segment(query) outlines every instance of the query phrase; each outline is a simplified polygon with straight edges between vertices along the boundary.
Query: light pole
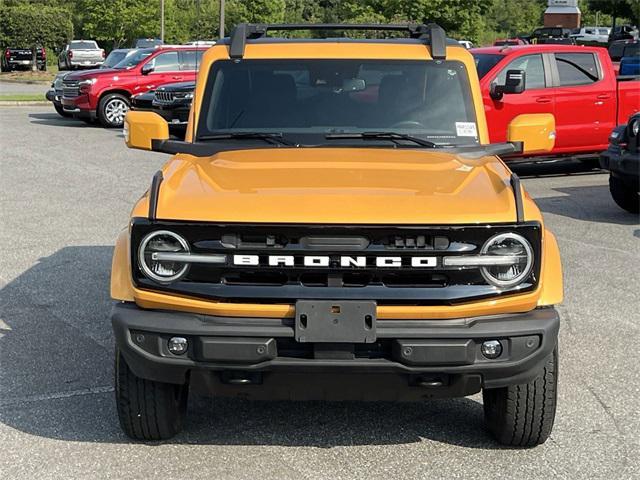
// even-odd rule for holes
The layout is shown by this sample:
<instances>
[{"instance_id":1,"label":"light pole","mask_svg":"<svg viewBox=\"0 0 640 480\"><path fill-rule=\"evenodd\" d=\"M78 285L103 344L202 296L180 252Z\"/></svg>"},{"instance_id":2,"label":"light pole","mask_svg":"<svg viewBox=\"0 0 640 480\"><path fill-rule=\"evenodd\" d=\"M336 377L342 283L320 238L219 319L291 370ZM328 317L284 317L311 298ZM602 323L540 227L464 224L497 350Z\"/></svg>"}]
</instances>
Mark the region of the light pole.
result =
<instances>
[{"instance_id":1,"label":"light pole","mask_svg":"<svg viewBox=\"0 0 640 480\"><path fill-rule=\"evenodd\" d=\"M164 15L164 10L165 2L164 0L160 0L160 17L161 22L160 35L160 39L163 43L164 41L165 26Z\"/></svg>"},{"instance_id":2,"label":"light pole","mask_svg":"<svg viewBox=\"0 0 640 480\"><path fill-rule=\"evenodd\" d=\"M225 15L225 0L219 0L220 7L219 18L219 38L223 38L224 37Z\"/></svg>"}]
</instances>

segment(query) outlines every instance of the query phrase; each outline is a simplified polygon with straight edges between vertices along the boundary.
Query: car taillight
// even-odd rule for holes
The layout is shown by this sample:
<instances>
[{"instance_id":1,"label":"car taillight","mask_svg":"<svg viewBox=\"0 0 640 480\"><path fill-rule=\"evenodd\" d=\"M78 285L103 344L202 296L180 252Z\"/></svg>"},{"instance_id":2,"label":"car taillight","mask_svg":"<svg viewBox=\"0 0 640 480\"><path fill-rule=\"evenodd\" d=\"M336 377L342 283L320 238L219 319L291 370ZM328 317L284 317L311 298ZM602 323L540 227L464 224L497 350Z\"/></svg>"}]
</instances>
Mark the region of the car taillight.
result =
<instances>
[{"instance_id":1,"label":"car taillight","mask_svg":"<svg viewBox=\"0 0 640 480\"><path fill-rule=\"evenodd\" d=\"M106 51L102 50L102 58L105 58L106 54L105 56L105 52Z\"/></svg>"},{"instance_id":2,"label":"car taillight","mask_svg":"<svg viewBox=\"0 0 640 480\"><path fill-rule=\"evenodd\" d=\"M9 59L11 54L8 48L7 50L6 48L5 53L5 58Z\"/></svg>"},{"instance_id":3,"label":"car taillight","mask_svg":"<svg viewBox=\"0 0 640 480\"><path fill-rule=\"evenodd\" d=\"M73 58L73 52L71 49L68 54L69 59Z\"/></svg>"},{"instance_id":4,"label":"car taillight","mask_svg":"<svg viewBox=\"0 0 640 480\"><path fill-rule=\"evenodd\" d=\"M46 50L43 48L41 48L42 58L45 59L46 59Z\"/></svg>"}]
</instances>

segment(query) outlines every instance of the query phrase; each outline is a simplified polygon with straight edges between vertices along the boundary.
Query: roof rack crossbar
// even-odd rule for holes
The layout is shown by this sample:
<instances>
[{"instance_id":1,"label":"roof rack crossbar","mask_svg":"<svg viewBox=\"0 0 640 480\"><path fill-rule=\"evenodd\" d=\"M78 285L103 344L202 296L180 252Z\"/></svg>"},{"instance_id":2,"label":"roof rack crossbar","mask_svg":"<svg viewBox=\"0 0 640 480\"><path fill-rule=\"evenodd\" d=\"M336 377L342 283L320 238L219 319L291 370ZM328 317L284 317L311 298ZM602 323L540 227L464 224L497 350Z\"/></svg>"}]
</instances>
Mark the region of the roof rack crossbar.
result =
<instances>
[{"instance_id":1,"label":"roof rack crossbar","mask_svg":"<svg viewBox=\"0 0 640 480\"><path fill-rule=\"evenodd\" d=\"M446 59L446 35L444 29L435 23L425 25L420 24L301 24L251 24L243 23L237 25L231 34L229 52L230 59L243 59L246 44L246 40L266 37L268 31L331 30L343 31L347 30L358 31L387 31L406 32L410 38L415 38L423 40L431 46L431 55L433 59L442 60Z\"/></svg>"}]
</instances>

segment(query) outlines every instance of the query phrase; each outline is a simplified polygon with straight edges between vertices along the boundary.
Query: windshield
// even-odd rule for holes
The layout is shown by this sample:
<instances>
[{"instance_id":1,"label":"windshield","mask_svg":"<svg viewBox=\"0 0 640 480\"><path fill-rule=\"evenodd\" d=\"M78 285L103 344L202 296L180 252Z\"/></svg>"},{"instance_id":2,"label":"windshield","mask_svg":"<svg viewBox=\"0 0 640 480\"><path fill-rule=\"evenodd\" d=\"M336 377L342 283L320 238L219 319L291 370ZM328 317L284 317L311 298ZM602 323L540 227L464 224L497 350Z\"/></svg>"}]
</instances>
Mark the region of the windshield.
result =
<instances>
[{"instance_id":1,"label":"windshield","mask_svg":"<svg viewBox=\"0 0 640 480\"><path fill-rule=\"evenodd\" d=\"M97 44L93 41L72 41L70 44L70 49L98 49L98 48Z\"/></svg>"},{"instance_id":2,"label":"windshield","mask_svg":"<svg viewBox=\"0 0 640 480\"><path fill-rule=\"evenodd\" d=\"M463 62L453 61L348 60L315 60L271 60L217 61L212 65L202 105L198 134L198 138L224 133L245 132L279 133L288 135L304 135L315 144L324 144L328 134L375 132L391 132L410 135L441 144L478 144L475 112L467 73Z\"/></svg>"},{"instance_id":3,"label":"windshield","mask_svg":"<svg viewBox=\"0 0 640 480\"><path fill-rule=\"evenodd\" d=\"M480 79L484 77L495 65L497 65L504 56L499 54L486 54L474 53L473 55L475 62L476 68Z\"/></svg>"},{"instance_id":4,"label":"windshield","mask_svg":"<svg viewBox=\"0 0 640 480\"><path fill-rule=\"evenodd\" d=\"M640 56L640 43L633 43L635 44L630 44L624 47L623 54L622 52L622 57L636 56Z\"/></svg>"},{"instance_id":5,"label":"windshield","mask_svg":"<svg viewBox=\"0 0 640 480\"><path fill-rule=\"evenodd\" d=\"M107 57L102 65L102 68L111 68L123 60L130 52L125 50L113 50Z\"/></svg>"},{"instance_id":6,"label":"windshield","mask_svg":"<svg viewBox=\"0 0 640 480\"><path fill-rule=\"evenodd\" d=\"M127 56L112 68L119 69L128 69L136 66L146 58L156 51L155 49L141 49Z\"/></svg>"}]
</instances>

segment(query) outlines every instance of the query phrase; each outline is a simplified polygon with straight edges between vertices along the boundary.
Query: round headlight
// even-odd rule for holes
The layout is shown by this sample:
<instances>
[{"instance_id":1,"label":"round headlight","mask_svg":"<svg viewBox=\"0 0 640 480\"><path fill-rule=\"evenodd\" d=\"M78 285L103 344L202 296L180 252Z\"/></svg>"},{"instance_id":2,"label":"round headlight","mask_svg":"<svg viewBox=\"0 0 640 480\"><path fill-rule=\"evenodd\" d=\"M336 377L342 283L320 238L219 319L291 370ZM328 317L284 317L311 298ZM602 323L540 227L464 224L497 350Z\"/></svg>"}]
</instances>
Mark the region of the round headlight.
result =
<instances>
[{"instance_id":1,"label":"round headlight","mask_svg":"<svg viewBox=\"0 0 640 480\"><path fill-rule=\"evenodd\" d=\"M520 235L513 233L506 233L496 235L489 239L482 248L481 254L489 256L494 255L504 257L513 257L511 261L502 262L498 265L487 266L481 268L482 275L490 284L502 288L509 288L517 285L526 279L529 275L533 266L533 252L531 246L527 240Z\"/></svg>"},{"instance_id":2,"label":"round headlight","mask_svg":"<svg viewBox=\"0 0 640 480\"><path fill-rule=\"evenodd\" d=\"M189 253L189 246L186 240L175 233L165 230L158 230L150 233L144 237L139 247L138 256L139 266L143 273L149 278L159 283L165 284L174 282L184 276L189 268L189 264L171 260L166 260L154 258L155 254L170 253L168 254L183 253Z\"/></svg>"},{"instance_id":3,"label":"round headlight","mask_svg":"<svg viewBox=\"0 0 640 480\"><path fill-rule=\"evenodd\" d=\"M631 121L630 130L630 131L633 137L637 136L640 131L640 118L636 118Z\"/></svg>"}]
</instances>

